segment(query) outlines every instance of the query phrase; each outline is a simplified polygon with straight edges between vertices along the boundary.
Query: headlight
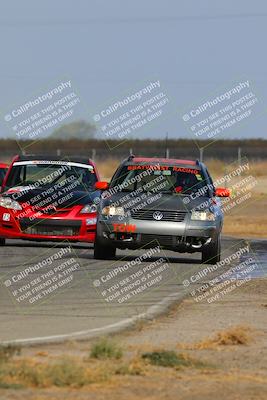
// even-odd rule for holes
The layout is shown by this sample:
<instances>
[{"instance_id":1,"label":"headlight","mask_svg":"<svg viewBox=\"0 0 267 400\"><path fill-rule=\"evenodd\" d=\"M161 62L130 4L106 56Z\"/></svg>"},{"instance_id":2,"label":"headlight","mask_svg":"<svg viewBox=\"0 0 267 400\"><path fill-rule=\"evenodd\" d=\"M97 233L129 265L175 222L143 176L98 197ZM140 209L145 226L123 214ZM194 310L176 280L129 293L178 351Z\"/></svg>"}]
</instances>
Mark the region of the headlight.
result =
<instances>
[{"instance_id":1,"label":"headlight","mask_svg":"<svg viewBox=\"0 0 267 400\"><path fill-rule=\"evenodd\" d=\"M208 221L214 221L215 219L215 214L208 210L204 211L192 211L191 218L191 220Z\"/></svg>"},{"instance_id":2,"label":"headlight","mask_svg":"<svg viewBox=\"0 0 267 400\"><path fill-rule=\"evenodd\" d=\"M11 199L12 198L6 197L0 197L0 206L9 209L18 210L22 210L22 208L20 204L16 201Z\"/></svg>"},{"instance_id":3,"label":"headlight","mask_svg":"<svg viewBox=\"0 0 267 400\"><path fill-rule=\"evenodd\" d=\"M87 213L85 214L89 213L93 213L97 212L97 205L95 204L90 204L92 205L88 205L84 206L80 212L80 213L84 214Z\"/></svg>"},{"instance_id":4,"label":"headlight","mask_svg":"<svg viewBox=\"0 0 267 400\"><path fill-rule=\"evenodd\" d=\"M86 225L96 225L97 221L97 218L87 218L86 221Z\"/></svg>"},{"instance_id":5,"label":"headlight","mask_svg":"<svg viewBox=\"0 0 267 400\"><path fill-rule=\"evenodd\" d=\"M102 209L102 215L109 216L123 216L125 215L123 207L107 206Z\"/></svg>"}]
</instances>

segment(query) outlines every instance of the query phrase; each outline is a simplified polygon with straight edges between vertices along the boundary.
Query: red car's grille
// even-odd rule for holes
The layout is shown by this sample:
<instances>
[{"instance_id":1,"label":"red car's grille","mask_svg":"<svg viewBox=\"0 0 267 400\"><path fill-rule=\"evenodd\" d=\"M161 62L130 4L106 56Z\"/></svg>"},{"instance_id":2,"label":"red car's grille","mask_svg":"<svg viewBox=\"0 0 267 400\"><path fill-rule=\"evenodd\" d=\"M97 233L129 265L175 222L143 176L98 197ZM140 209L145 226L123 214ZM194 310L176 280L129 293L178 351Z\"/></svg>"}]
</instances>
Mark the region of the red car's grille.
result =
<instances>
[{"instance_id":1,"label":"red car's grille","mask_svg":"<svg viewBox=\"0 0 267 400\"><path fill-rule=\"evenodd\" d=\"M81 220L73 220L61 219L63 220L38 219L38 222L33 222L25 218L20 220L20 224L22 232L28 234L36 235L59 236L74 236L79 235L80 230L82 222Z\"/></svg>"},{"instance_id":2,"label":"red car's grille","mask_svg":"<svg viewBox=\"0 0 267 400\"><path fill-rule=\"evenodd\" d=\"M35 209L35 212L39 212L45 215L54 215L54 216L58 215L62 215L67 214L71 211L72 211L72 208L56 209L50 208L46 208L48 209Z\"/></svg>"},{"instance_id":3,"label":"red car's grille","mask_svg":"<svg viewBox=\"0 0 267 400\"><path fill-rule=\"evenodd\" d=\"M44 225L40 226L36 225L38 226L29 227L24 230L24 233L29 234L35 235L54 236L77 236L79 233L79 229L73 227L55 226L46 226Z\"/></svg>"}]
</instances>

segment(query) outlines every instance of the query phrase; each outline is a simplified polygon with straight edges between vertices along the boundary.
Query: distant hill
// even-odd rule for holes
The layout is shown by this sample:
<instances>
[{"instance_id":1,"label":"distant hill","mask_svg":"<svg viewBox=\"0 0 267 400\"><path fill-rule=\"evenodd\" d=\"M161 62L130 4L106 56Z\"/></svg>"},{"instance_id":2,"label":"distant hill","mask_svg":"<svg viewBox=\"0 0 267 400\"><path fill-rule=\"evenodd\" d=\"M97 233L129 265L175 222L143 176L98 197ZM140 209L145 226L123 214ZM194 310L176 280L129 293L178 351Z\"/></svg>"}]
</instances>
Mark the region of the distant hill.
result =
<instances>
[{"instance_id":1,"label":"distant hill","mask_svg":"<svg viewBox=\"0 0 267 400\"><path fill-rule=\"evenodd\" d=\"M96 132L96 126L88 122L82 120L80 121L76 121L63 125L52 132L52 134L47 138L50 139L66 139L64 140L75 139L86 140L91 139L93 138Z\"/></svg>"}]
</instances>

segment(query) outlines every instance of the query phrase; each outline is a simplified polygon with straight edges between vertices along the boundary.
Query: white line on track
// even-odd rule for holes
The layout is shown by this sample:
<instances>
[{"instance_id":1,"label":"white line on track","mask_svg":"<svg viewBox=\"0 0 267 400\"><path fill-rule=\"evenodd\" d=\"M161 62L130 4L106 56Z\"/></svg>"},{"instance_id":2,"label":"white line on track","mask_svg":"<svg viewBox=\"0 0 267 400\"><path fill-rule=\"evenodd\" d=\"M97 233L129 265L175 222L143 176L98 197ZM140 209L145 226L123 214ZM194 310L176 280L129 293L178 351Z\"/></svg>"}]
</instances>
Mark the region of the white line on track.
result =
<instances>
[{"instance_id":1,"label":"white line on track","mask_svg":"<svg viewBox=\"0 0 267 400\"><path fill-rule=\"evenodd\" d=\"M81 331L73 332L69 334L53 335L49 336L28 338L24 339L18 339L11 341L4 341L0 344L12 344L29 345L49 343L57 343L72 339L79 339L94 338L98 336L98 334L105 334L118 332L122 330L130 327L134 325L137 321L146 319L148 320L153 318L163 313L168 309L171 304L180 299L182 301L185 296L180 296L182 294L172 293L153 306L150 306L146 312L137 315L133 317L122 320L116 323L107 325L102 327L85 330Z\"/></svg>"}]
</instances>

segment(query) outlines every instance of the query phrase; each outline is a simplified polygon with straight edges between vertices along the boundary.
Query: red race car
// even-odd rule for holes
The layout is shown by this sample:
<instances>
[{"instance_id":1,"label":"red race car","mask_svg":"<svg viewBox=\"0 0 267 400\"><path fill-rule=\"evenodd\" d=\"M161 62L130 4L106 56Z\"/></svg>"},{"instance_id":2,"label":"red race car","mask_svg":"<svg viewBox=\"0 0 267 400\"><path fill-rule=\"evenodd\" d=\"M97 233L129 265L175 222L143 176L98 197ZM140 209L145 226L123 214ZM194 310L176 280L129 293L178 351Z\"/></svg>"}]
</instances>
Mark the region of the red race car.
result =
<instances>
[{"instance_id":1,"label":"red race car","mask_svg":"<svg viewBox=\"0 0 267 400\"><path fill-rule=\"evenodd\" d=\"M3 181L0 197L0 245L5 245L5 239L22 239L40 241L58 241L67 240L73 242L94 242L96 226L96 205L100 192L96 190L95 185L99 178L95 165L91 160L79 157L70 157L66 158L41 156L16 156L13 160Z\"/></svg>"},{"instance_id":2,"label":"red race car","mask_svg":"<svg viewBox=\"0 0 267 400\"><path fill-rule=\"evenodd\" d=\"M0 185L2 185L3 181L7 171L8 167L8 165L4 163L1 163L0 161Z\"/></svg>"}]
</instances>

